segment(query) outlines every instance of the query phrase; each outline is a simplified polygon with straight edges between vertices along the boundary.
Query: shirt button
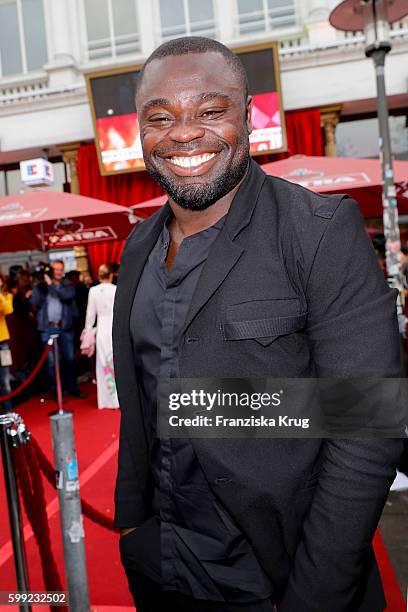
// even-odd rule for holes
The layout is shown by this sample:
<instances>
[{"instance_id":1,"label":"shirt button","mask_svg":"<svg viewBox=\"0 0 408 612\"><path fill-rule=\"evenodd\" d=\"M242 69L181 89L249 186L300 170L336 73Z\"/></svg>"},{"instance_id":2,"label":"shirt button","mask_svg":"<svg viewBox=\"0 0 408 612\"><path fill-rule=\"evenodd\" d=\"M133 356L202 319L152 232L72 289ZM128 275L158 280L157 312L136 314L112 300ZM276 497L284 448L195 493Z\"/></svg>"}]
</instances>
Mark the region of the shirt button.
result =
<instances>
[{"instance_id":1,"label":"shirt button","mask_svg":"<svg viewBox=\"0 0 408 612\"><path fill-rule=\"evenodd\" d=\"M227 477L218 477L214 479L214 483L217 485L221 484L225 484L229 483L231 479Z\"/></svg>"},{"instance_id":2,"label":"shirt button","mask_svg":"<svg viewBox=\"0 0 408 612\"><path fill-rule=\"evenodd\" d=\"M196 337L190 337L186 338L186 340L187 345L188 344L192 344L192 343L200 341L200 338Z\"/></svg>"}]
</instances>

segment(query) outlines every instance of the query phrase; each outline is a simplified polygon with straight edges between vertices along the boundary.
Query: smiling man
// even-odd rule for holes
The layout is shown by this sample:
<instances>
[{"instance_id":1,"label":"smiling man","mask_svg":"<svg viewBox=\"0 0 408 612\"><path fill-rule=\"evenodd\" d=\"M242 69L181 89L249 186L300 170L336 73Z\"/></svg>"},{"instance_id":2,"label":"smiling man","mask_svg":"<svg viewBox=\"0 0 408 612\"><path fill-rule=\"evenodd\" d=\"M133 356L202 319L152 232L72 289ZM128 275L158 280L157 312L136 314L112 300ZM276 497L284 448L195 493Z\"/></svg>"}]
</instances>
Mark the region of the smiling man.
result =
<instances>
[{"instance_id":1,"label":"smiling man","mask_svg":"<svg viewBox=\"0 0 408 612\"><path fill-rule=\"evenodd\" d=\"M163 208L135 229L126 244L119 277L114 314L114 359L121 414L119 461L115 497L115 526L121 529L120 554L138 611L353 612L381 612L386 606L371 542L402 450L401 440L243 439L159 439L156 429L156 396L159 377L208 378L399 376L399 345L394 292L386 285L355 203L346 196L320 196L288 182L265 175L249 155L248 135L251 129L251 104L245 71L239 59L223 45L210 39L191 37L166 42L149 57L140 76L136 100L146 167L169 195Z\"/></svg>"}]
</instances>

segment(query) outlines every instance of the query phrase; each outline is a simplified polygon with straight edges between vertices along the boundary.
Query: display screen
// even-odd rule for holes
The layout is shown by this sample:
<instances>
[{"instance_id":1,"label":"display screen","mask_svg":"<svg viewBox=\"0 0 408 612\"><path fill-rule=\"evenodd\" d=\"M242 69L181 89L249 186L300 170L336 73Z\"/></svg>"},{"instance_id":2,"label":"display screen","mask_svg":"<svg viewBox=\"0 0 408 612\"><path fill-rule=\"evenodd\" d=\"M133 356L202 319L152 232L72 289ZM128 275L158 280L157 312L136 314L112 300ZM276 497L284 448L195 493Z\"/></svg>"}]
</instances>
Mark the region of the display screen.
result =
<instances>
[{"instance_id":1,"label":"display screen","mask_svg":"<svg viewBox=\"0 0 408 612\"><path fill-rule=\"evenodd\" d=\"M134 98L139 73L137 69L117 69L109 72L105 71L86 75L88 92L94 121L95 137L101 175L135 171L144 169L142 150ZM256 49L235 51L241 58L247 73L250 93L253 97L253 130L249 137L251 154L278 152L286 150L286 137L280 85L278 50L274 43Z\"/></svg>"}]
</instances>

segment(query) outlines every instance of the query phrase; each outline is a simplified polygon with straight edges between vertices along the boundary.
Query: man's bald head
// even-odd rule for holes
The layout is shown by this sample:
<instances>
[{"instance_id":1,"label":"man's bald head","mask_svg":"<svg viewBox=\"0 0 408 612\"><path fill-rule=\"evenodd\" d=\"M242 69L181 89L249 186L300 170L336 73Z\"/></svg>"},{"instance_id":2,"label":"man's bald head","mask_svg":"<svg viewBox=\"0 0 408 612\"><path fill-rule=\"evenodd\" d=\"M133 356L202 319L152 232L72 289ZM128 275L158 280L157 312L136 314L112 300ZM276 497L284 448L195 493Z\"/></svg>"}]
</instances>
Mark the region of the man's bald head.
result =
<instances>
[{"instance_id":1,"label":"man's bald head","mask_svg":"<svg viewBox=\"0 0 408 612\"><path fill-rule=\"evenodd\" d=\"M187 36L167 41L154 50L148 58L140 72L138 83L138 90L140 89L146 68L149 64L155 60L171 56L177 56L189 54L218 53L222 55L233 72L236 76L242 88L243 92L244 101L246 101L248 94L248 83L246 71L239 57L231 51L228 47L217 41L209 38L194 36Z\"/></svg>"},{"instance_id":2,"label":"man's bald head","mask_svg":"<svg viewBox=\"0 0 408 612\"><path fill-rule=\"evenodd\" d=\"M177 206L197 211L203 210L216 202L235 188L244 175L249 163L249 142L248 135L251 131L252 99L247 93L247 77L241 61L227 47L211 39L195 37L185 37L167 42L160 47L148 58L141 75L136 96L136 106L140 129L140 136L146 169L159 183Z\"/></svg>"}]
</instances>

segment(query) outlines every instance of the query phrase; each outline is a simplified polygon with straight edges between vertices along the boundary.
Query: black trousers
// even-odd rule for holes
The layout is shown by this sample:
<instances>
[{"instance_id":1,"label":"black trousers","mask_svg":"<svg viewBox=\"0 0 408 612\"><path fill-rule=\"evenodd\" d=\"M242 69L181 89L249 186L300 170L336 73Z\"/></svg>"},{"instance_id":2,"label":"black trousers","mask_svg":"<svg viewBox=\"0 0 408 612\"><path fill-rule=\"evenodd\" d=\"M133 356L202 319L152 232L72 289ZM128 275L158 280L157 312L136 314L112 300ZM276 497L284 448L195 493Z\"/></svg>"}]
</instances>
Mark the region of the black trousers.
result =
<instances>
[{"instance_id":1,"label":"black trousers","mask_svg":"<svg viewBox=\"0 0 408 612\"><path fill-rule=\"evenodd\" d=\"M274 612L274 605L269 599L261 602L254 603L232 604L220 602L205 601L194 599L185 595L171 591L162 591L159 585L148 578L134 572L130 568L125 568L130 590L134 601L137 612Z\"/></svg>"}]
</instances>

